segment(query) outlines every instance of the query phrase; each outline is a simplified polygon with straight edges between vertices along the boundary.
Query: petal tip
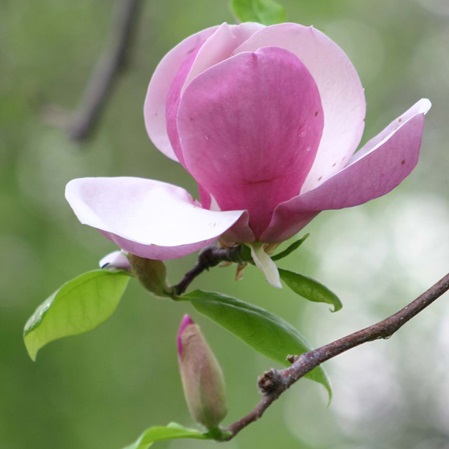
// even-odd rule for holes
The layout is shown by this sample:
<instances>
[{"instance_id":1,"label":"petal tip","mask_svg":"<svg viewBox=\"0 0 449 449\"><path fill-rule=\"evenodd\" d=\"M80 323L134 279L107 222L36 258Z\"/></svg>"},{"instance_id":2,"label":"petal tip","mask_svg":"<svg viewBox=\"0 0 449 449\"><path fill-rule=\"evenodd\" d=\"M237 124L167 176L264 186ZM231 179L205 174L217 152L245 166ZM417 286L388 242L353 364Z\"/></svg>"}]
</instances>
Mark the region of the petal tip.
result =
<instances>
[{"instance_id":1,"label":"petal tip","mask_svg":"<svg viewBox=\"0 0 449 449\"><path fill-rule=\"evenodd\" d=\"M419 100L418 105L418 111L421 113L426 114L430 109L432 105L432 104L430 100L426 98L422 98L424 99Z\"/></svg>"},{"instance_id":2,"label":"petal tip","mask_svg":"<svg viewBox=\"0 0 449 449\"><path fill-rule=\"evenodd\" d=\"M131 271L131 266L127 256L121 251L115 251L108 254L101 259L99 263L100 268L116 269L119 270Z\"/></svg>"},{"instance_id":3,"label":"petal tip","mask_svg":"<svg viewBox=\"0 0 449 449\"><path fill-rule=\"evenodd\" d=\"M178 356L182 358L183 348L182 339L182 335L187 327L191 325L195 324L191 317L187 314L185 314L182 319L180 325L178 332L177 338Z\"/></svg>"}]
</instances>

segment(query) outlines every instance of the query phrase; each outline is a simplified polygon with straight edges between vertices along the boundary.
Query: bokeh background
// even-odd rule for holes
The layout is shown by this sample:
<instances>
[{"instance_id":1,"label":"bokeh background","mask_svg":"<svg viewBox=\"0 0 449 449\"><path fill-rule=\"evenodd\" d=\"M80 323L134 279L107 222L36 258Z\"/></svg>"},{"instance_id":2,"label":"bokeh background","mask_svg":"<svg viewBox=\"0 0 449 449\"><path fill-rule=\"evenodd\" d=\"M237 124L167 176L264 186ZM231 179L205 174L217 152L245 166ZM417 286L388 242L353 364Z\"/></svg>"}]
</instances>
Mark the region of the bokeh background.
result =
<instances>
[{"instance_id":1,"label":"bokeh background","mask_svg":"<svg viewBox=\"0 0 449 449\"><path fill-rule=\"evenodd\" d=\"M223 366L227 381L230 412L226 422L231 422L250 410L258 399L256 376L274 364L184 305L152 298L133 281L114 316L92 333L55 342L41 351L35 364L28 358L22 340L23 325L38 305L65 281L96 266L99 259L115 247L94 230L79 225L63 197L65 183L74 177L127 175L154 178L181 185L196 193L193 181L175 164L156 151L145 134L141 107L149 79L160 58L189 33L232 19L225 0L148 0L143 3L128 63L112 95L98 129L88 142L80 145L67 138L66 132L48 123L48 110L58 119L76 109L91 72L109 39L114 3L106 0L0 0L0 449L119 449L133 441L147 426L175 421L194 426L184 404L177 368L175 337L181 316L188 310L200 323ZM420 165L408 179L390 195L355 209L323 213L306 228L312 234L302 250L280 264L325 282L344 301L344 310L332 315L324 305L308 304L288 291L270 290L258 270L248 269L244 279L236 284L232 268L215 269L194 283L198 288L215 289L253 302L290 320L316 347L379 320L400 308L444 275L449 269L449 3L445 0L284 0L289 20L319 27L343 47L357 67L366 90L368 109L364 142L423 96L432 99L433 107L428 115ZM229 449L277 448L320 449L449 449L449 298L447 294L388 341L367 344L325 364L334 386L334 400L329 408L324 388L307 380L301 381L269 410L264 418L227 445ZM178 441L158 444L160 448L181 449L216 447L216 442ZM176 282L195 261L193 257L169 263L171 280Z\"/></svg>"}]
</instances>

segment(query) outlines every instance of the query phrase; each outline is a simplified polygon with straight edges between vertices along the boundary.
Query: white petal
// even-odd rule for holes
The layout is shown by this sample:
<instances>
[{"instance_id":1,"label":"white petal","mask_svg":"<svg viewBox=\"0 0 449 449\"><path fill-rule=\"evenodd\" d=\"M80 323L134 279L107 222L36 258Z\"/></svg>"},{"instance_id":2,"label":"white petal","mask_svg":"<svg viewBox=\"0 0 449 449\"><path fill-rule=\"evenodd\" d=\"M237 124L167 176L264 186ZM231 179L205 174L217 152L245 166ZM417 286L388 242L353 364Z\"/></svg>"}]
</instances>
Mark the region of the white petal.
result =
<instances>
[{"instance_id":1,"label":"white petal","mask_svg":"<svg viewBox=\"0 0 449 449\"><path fill-rule=\"evenodd\" d=\"M100 268L115 269L129 271L131 271L131 266L127 257L122 251L115 251L108 254L101 259L99 263Z\"/></svg>"},{"instance_id":2,"label":"white petal","mask_svg":"<svg viewBox=\"0 0 449 449\"><path fill-rule=\"evenodd\" d=\"M253 243L248 245L250 248L252 257L256 265L264 274L268 282L273 286L277 288L282 288L279 275L278 268L269 255L265 252L263 243Z\"/></svg>"},{"instance_id":3,"label":"white petal","mask_svg":"<svg viewBox=\"0 0 449 449\"><path fill-rule=\"evenodd\" d=\"M211 243L237 222L244 212L240 211L215 212L204 209L182 188L158 181L126 177L116 178L84 178L71 181L66 188L66 198L80 221L84 224L97 228L107 237L124 250L142 257L162 260L182 257L198 250Z\"/></svg>"}]
</instances>

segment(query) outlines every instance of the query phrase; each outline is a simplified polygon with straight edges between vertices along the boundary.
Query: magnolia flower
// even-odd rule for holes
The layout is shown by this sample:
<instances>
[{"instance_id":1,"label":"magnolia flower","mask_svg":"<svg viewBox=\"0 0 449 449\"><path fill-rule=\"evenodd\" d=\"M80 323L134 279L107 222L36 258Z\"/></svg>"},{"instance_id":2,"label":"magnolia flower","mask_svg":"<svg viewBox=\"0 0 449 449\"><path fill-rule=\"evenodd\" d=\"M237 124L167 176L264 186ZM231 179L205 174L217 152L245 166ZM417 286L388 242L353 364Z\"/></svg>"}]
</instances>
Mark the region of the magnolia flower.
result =
<instances>
[{"instance_id":1,"label":"magnolia flower","mask_svg":"<svg viewBox=\"0 0 449 449\"><path fill-rule=\"evenodd\" d=\"M424 115L431 107L427 98L419 101L355 153L364 129L365 107L364 92L356 70L344 52L328 37L314 28L291 23L268 26L252 23L237 25L225 24L204 30L187 38L168 53L157 67L149 86L144 109L146 128L155 146L168 157L180 163L198 183L200 202L180 187L153 180L126 177L77 179L67 184L66 197L81 222L95 227L124 250L141 257L161 260L181 257L198 250L220 238L228 242L250 244L255 263L263 270L272 284L279 285L276 268L264 250L263 244L282 242L297 233L321 211L355 206L388 193L407 177L417 164L423 129Z\"/></svg>"}]
</instances>

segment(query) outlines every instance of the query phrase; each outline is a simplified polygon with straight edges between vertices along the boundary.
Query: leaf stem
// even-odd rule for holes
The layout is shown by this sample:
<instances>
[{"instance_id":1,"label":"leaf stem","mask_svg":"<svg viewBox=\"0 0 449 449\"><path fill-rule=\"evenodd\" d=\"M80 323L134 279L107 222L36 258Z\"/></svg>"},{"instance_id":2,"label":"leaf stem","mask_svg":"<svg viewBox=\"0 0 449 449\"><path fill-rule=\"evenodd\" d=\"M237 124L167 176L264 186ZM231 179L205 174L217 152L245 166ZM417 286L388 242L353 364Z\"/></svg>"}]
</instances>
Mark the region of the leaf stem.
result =
<instances>
[{"instance_id":1,"label":"leaf stem","mask_svg":"<svg viewBox=\"0 0 449 449\"><path fill-rule=\"evenodd\" d=\"M406 323L422 311L449 290L449 273L420 296L396 313L381 321L321 347L298 356L290 356L288 360L292 362L292 366L282 370L271 369L260 376L258 382L262 397L257 406L248 414L230 425L226 430L229 434L228 440L230 440L246 427L260 418L272 403L283 393L306 374L322 363L342 353L367 342L379 339L388 339Z\"/></svg>"}]
</instances>

